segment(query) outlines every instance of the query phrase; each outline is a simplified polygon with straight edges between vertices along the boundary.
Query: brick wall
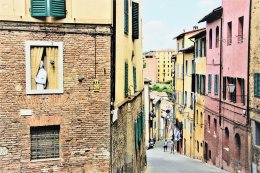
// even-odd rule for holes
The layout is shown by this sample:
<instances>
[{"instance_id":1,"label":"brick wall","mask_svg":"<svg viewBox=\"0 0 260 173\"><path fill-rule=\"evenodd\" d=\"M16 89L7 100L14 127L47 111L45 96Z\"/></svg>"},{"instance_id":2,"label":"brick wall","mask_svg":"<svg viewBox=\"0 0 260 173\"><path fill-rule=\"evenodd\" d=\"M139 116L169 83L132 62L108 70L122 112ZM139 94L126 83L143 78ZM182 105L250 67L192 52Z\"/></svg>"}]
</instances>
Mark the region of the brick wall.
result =
<instances>
[{"instance_id":1,"label":"brick wall","mask_svg":"<svg viewBox=\"0 0 260 173\"><path fill-rule=\"evenodd\" d=\"M95 27L90 25L50 24L46 24L1 22L0 41L0 123L0 149L4 148L8 151L0 155L0 173L13 172L84 172L109 172L110 120L110 34L97 34L97 72L96 76L100 81L101 86L100 92L94 93L92 89L92 84L95 77L95 66L94 62L95 58L95 44L93 32L110 33L110 27L104 25ZM25 41L45 41L64 42L64 47L63 52L64 94L37 95L26 95L25 52ZM30 126L44 126L46 125L60 125L60 159L56 160L34 161L30 161ZM30 109L33 111L32 116L20 116L20 109ZM81 84L77 79L80 75L86 78Z\"/></svg>"},{"instance_id":2,"label":"brick wall","mask_svg":"<svg viewBox=\"0 0 260 173\"><path fill-rule=\"evenodd\" d=\"M135 133L134 124L139 114L142 110L143 100L143 94L141 93L138 95L136 95L130 99L129 99L123 104L119 107L118 114L118 118L113 124L112 132L113 136L112 138L113 144L113 155L112 153L113 172L121 171L127 173L131 172L136 173L142 172L140 171L144 169L145 160L146 156L145 151L145 135L143 135L141 144L140 149L135 149Z\"/></svg>"}]
</instances>

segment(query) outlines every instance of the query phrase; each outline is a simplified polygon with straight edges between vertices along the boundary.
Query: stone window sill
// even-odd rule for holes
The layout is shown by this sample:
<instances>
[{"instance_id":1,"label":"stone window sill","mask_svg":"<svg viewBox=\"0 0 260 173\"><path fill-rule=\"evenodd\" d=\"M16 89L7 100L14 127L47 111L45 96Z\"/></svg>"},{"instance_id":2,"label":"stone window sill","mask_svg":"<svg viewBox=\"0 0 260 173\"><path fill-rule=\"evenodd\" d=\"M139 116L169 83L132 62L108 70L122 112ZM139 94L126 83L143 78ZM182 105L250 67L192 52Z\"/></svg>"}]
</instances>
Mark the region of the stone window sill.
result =
<instances>
[{"instance_id":1,"label":"stone window sill","mask_svg":"<svg viewBox=\"0 0 260 173\"><path fill-rule=\"evenodd\" d=\"M63 159L59 158L50 158L48 159L43 159L31 160L31 163L43 162L54 161L60 161Z\"/></svg>"}]
</instances>

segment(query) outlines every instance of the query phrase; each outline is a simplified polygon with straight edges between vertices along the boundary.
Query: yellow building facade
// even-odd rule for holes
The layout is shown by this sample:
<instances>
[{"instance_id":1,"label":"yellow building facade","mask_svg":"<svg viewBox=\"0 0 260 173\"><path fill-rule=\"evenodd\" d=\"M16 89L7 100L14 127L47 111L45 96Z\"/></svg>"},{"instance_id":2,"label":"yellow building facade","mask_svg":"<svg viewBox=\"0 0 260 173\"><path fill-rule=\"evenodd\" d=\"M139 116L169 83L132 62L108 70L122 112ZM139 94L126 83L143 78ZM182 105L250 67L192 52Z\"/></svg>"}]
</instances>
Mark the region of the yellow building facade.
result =
<instances>
[{"instance_id":1,"label":"yellow building facade","mask_svg":"<svg viewBox=\"0 0 260 173\"><path fill-rule=\"evenodd\" d=\"M160 83L168 82L172 81L172 66L173 68L172 60L172 56L177 54L176 53L174 50L158 50L160 51L155 51L154 53L156 57L157 61L157 66L158 64L157 71L157 82Z\"/></svg>"},{"instance_id":2,"label":"yellow building facade","mask_svg":"<svg viewBox=\"0 0 260 173\"><path fill-rule=\"evenodd\" d=\"M194 66L192 65L194 62L194 42L188 38L198 33L201 29L194 28L194 30L187 32L181 34L176 37L177 41L177 54L175 64L175 108L176 126L181 133L182 139L178 142L177 147L178 152L182 153L187 156L194 157L194 141L193 132L194 126L193 128L194 120L194 106L193 102L194 98L194 93L192 90L192 85L193 81L192 78L194 71Z\"/></svg>"},{"instance_id":3,"label":"yellow building facade","mask_svg":"<svg viewBox=\"0 0 260 173\"><path fill-rule=\"evenodd\" d=\"M193 90L195 91L194 100L194 108L195 114L194 112L195 118L194 126L193 141L193 157L197 159L203 160L203 155L204 149L203 147L205 123L204 124L205 112L205 107L206 79L205 75L206 73L206 32L207 31L203 30L198 33L194 35L189 39L192 39L195 43L195 60L193 60L194 67L193 72L193 82L196 82L192 85L194 86Z\"/></svg>"}]
</instances>

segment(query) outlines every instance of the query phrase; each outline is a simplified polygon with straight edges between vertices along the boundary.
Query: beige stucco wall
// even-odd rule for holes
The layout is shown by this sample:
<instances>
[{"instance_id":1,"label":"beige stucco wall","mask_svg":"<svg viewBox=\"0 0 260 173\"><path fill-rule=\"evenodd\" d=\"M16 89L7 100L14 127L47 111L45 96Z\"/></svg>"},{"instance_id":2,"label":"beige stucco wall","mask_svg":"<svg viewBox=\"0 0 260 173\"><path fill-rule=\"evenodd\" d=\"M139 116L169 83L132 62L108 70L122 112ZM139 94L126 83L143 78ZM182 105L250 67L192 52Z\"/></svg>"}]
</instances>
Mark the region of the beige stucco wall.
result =
<instances>
[{"instance_id":1,"label":"beige stucco wall","mask_svg":"<svg viewBox=\"0 0 260 173\"><path fill-rule=\"evenodd\" d=\"M66 18L60 19L50 17L42 18L37 18L31 17L30 9L31 1L29 0L0 0L0 20L24 21L27 22L43 22L78 23L82 23L105 24L112 24L112 0L66 0L66 9L67 11Z\"/></svg>"},{"instance_id":2,"label":"beige stucco wall","mask_svg":"<svg viewBox=\"0 0 260 173\"><path fill-rule=\"evenodd\" d=\"M117 7L116 12L117 16L116 23L116 91L115 106L117 107L121 105L127 98L125 98L125 90L124 92L125 84L125 64L127 61L129 70L128 73L128 87L131 91L131 95L135 94L134 93L133 74L133 67L136 66L137 86L137 91L143 90L143 71L142 48L142 25L141 20L142 12L141 8L142 4L141 5L141 0L138 0L139 6L139 39L135 39L133 42L132 35L132 6L129 2L129 31L127 36L124 32L124 1L117 1Z\"/></svg>"}]
</instances>

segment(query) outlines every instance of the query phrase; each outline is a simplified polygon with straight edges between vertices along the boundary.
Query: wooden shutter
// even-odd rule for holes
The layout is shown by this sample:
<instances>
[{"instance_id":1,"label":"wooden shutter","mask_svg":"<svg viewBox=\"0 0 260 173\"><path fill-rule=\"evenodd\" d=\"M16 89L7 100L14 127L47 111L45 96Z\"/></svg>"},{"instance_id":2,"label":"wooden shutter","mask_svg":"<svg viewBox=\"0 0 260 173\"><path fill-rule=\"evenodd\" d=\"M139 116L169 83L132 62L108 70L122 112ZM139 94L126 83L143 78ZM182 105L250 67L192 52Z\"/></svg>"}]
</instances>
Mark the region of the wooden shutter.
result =
<instances>
[{"instance_id":1,"label":"wooden shutter","mask_svg":"<svg viewBox=\"0 0 260 173\"><path fill-rule=\"evenodd\" d=\"M215 86L214 87L215 95L218 95L218 83L219 83L218 79L218 75L215 75L215 79L214 82Z\"/></svg>"},{"instance_id":2,"label":"wooden shutter","mask_svg":"<svg viewBox=\"0 0 260 173\"><path fill-rule=\"evenodd\" d=\"M208 93L211 93L212 85L212 75L210 73L208 76Z\"/></svg>"},{"instance_id":3,"label":"wooden shutter","mask_svg":"<svg viewBox=\"0 0 260 173\"><path fill-rule=\"evenodd\" d=\"M124 33L127 34L128 34L129 28L129 18L128 13L129 9L128 4L128 0L124 0Z\"/></svg>"},{"instance_id":4,"label":"wooden shutter","mask_svg":"<svg viewBox=\"0 0 260 173\"><path fill-rule=\"evenodd\" d=\"M254 76L254 96L256 97L260 97L260 73L255 73Z\"/></svg>"},{"instance_id":5,"label":"wooden shutter","mask_svg":"<svg viewBox=\"0 0 260 173\"><path fill-rule=\"evenodd\" d=\"M133 74L134 88L134 92L136 92L137 88L137 83L136 79L137 81L136 76L136 67L134 67L133 70Z\"/></svg>"},{"instance_id":6,"label":"wooden shutter","mask_svg":"<svg viewBox=\"0 0 260 173\"><path fill-rule=\"evenodd\" d=\"M64 17L66 16L65 1L66 0L50 0L50 16L57 17Z\"/></svg>"},{"instance_id":7,"label":"wooden shutter","mask_svg":"<svg viewBox=\"0 0 260 173\"><path fill-rule=\"evenodd\" d=\"M128 95L128 65L129 64L125 63L125 97L129 96Z\"/></svg>"},{"instance_id":8,"label":"wooden shutter","mask_svg":"<svg viewBox=\"0 0 260 173\"><path fill-rule=\"evenodd\" d=\"M132 35L133 39L139 39L139 4L135 2L132 2Z\"/></svg>"},{"instance_id":9,"label":"wooden shutter","mask_svg":"<svg viewBox=\"0 0 260 173\"><path fill-rule=\"evenodd\" d=\"M31 0L31 16L36 17L43 17L47 16L47 1L45 0Z\"/></svg>"}]
</instances>

